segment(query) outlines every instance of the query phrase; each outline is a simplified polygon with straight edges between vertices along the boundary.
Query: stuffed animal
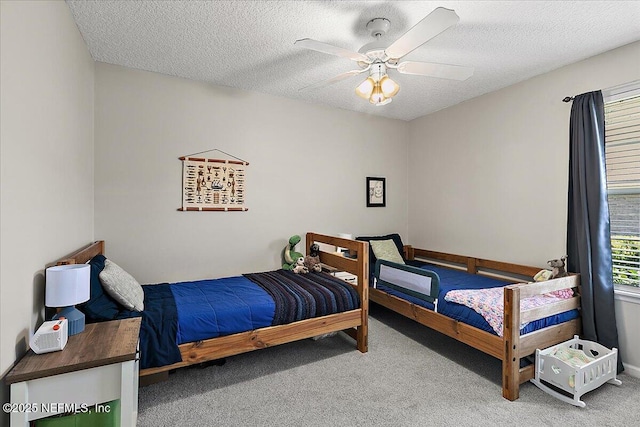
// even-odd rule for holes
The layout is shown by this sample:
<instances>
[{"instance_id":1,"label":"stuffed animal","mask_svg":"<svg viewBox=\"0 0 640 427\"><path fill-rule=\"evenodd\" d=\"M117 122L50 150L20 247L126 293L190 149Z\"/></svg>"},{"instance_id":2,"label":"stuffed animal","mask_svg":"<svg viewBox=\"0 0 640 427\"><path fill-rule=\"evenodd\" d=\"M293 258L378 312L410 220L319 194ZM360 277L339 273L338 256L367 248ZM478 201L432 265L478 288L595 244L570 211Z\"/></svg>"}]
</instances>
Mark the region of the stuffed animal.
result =
<instances>
[{"instance_id":1,"label":"stuffed animal","mask_svg":"<svg viewBox=\"0 0 640 427\"><path fill-rule=\"evenodd\" d=\"M548 260L548 265L552 267L551 279L569 276L565 268L565 262L568 256L564 255L560 259Z\"/></svg>"},{"instance_id":2,"label":"stuffed animal","mask_svg":"<svg viewBox=\"0 0 640 427\"><path fill-rule=\"evenodd\" d=\"M549 270L545 269L538 272L534 277L534 282L539 282L562 277L569 276L565 269L565 261L568 257L566 255L558 259L550 260L547 262L554 270ZM565 299L571 298L575 295L572 289L560 289L562 290L552 291L544 295Z\"/></svg>"},{"instance_id":3,"label":"stuffed animal","mask_svg":"<svg viewBox=\"0 0 640 427\"><path fill-rule=\"evenodd\" d=\"M309 272L309 270L304 264L304 257L299 257L296 261L295 265L292 270L294 273L299 274L305 274Z\"/></svg>"},{"instance_id":4,"label":"stuffed animal","mask_svg":"<svg viewBox=\"0 0 640 427\"><path fill-rule=\"evenodd\" d=\"M282 268L285 270L293 270L296 266L299 258L304 258L302 254L294 251L295 246L301 241L300 235L295 235L290 238L288 243L283 252L283 263Z\"/></svg>"},{"instance_id":5,"label":"stuffed animal","mask_svg":"<svg viewBox=\"0 0 640 427\"><path fill-rule=\"evenodd\" d=\"M567 258L566 255L558 259L548 261L548 264L553 268L551 277L552 279L564 277L569 276L565 268L565 262ZM558 298L568 299L573 297L574 293L572 289L561 289L561 290L550 292L549 294Z\"/></svg>"},{"instance_id":6,"label":"stuffed animal","mask_svg":"<svg viewBox=\"0 0 640 427\"><path fill-rule=\"evenodd\" d=\"M304 263L305 267L307 267L309 271L322 272L322 267L320 262L319 253L319 245L315 243L310 247L309 255L304 257Z\"/></svg>"},{"instance_id":7,"label":"stuffed animal","mask_svg":"<svg viewBox=\"0 0 640 427\"><path fill-rule=\"evenodd\" d=\"M552 275L552 271L550 270L544 269L540 271L532 278L536 282L540 282L545 281L551 279Z\"/></svg>"}]
</instances>

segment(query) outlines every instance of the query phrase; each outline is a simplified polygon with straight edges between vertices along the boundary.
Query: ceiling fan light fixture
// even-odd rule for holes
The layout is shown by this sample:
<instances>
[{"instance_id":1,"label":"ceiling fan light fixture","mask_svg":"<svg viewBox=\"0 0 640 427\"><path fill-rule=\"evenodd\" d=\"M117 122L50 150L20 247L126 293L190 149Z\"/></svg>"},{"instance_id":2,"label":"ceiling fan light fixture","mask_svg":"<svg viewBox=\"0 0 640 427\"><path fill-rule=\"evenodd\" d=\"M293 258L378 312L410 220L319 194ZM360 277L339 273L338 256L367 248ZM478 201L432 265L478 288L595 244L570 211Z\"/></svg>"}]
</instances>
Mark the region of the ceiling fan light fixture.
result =
<instances>
[{"instance_id":1,"label":"ceiling fan light fixture","mask_svg":"<svg viewBox=\"0 0 640 427\"><path fill-rule=\"evenodd\" d=\"M387 75L384 75L380 80L379 84L382 92L386 98L390 98L396 95L400 89L399 85Z\"/></svg>"},{"instance_id":2,"label":"ceiling fan light fixture","mask_svg":"<svg viewBox=\"0 0 640 427\"><path fill-rule=\"evenodd\" d=\"M372 95L374 88L376 85L373 78L369 77L363 81L360 85L356 87L355 92L356 94L364 99L369 99Z\"/></svg>"},{"instance_id":3,"label":"ceiling fan light fixture","mask_svg":"<svg viewBox=\"0 0 640 427\"><path fill-rule=\"evenodd\" d=\"M392 68L395 73L426 76L463 81L473 75L473 68L464 66L412 61L400 61L403 57L457 23L460 19L454 10L438 7L390 44L383 36L389 31L390 21L384 18L375 18L369 21L366 27L375 40L361 47L359 51L355 52L336 46L310 39L304 39L296 40L295 44L304 48L356 61L360 69L347 72L325 81L308 87L315 88L323 87L362 73L369 72L369 77L355 88L356 95L364 99L368 99L371 104L381 106L390 103L392 98L399 92L400 86L388 76L387 71Z\"/></svg>"}]
</instances>

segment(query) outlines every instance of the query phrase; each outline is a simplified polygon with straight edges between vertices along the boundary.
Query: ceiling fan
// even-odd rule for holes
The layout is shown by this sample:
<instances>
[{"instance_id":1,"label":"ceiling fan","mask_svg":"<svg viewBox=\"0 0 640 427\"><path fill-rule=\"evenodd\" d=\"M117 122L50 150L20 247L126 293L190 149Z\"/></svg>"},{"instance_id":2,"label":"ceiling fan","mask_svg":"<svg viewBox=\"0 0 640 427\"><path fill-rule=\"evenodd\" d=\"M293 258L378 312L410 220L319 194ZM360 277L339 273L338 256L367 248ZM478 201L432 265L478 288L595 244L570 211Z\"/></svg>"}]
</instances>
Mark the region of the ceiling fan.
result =
<instances>
[{"instance_id":1,"label":"ceiling fan","mask_svg":"<svg viewBox=\"0 0 640 427\"><path fill-rule=\"evenodd\" d=\"M293 44L303 48L347 58L356 62L360 68L343 73L330 79L313 84L299 90L308 90L321 88L362 73L369 72L369 77L360 84L355 90L356 94L378 106L386 105L392 101L392 97L396 95L400 89L399 85L388 76L387 71L391 69L403 74L410 74L457 80L465 80L472 76L475 69L471 67L424 62L406 61L399 62L400 59L431 39L458 22L459 18L455 11L440 7L434 10L398 39L389 45L383 38L390 26L390 21L384 18L376 18L369 21L366 26L376 40L363 46L357 53L343 48L307 38L298 40Z\"/></svg>"}]
</instances>

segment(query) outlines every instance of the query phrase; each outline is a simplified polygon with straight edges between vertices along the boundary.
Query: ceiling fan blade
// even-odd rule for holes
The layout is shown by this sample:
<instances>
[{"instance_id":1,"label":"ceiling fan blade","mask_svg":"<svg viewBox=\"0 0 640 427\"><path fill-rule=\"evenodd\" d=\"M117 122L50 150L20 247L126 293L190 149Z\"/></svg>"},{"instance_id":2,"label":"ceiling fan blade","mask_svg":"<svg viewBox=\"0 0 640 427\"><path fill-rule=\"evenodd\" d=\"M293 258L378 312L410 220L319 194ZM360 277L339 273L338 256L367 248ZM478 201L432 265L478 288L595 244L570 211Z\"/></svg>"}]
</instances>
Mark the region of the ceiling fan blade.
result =
<instances>
[{"instance_id":1,"label":"ceiling fan blade","mask_svg":"<svg viewBox=\"0 0 640 427\"><path fill-rule=\"evenodd\" d=\"M361 70L352 70L341 74L334 77L330 79L315 83L311 85L299 89L299 91L312 90L327 86L348 78L358 74L360 74L368 70L370 68L368 67Z\"/></svg>"},{"instance_id":2,"label":"ceiling fan blade","mask_svg":"<svg viewBox=\"0 0 640 427\"><path fill-rule=\"evenodd\" d=\"M404 61L397 65L397 71L404 74L422 75L425 76L463 81L472 76L475 68L471 67L443 64L422 62Z\"/></svg>"},{"instance_id":3,"label":"ceiling fan blade","mask_svg":"<svg viewBox=\"0 0 640 427\"><path fill-rule=\"evenodd\" d=\"M361 61L369 63L372 61L368 57L362 54L332 45L307 38L298 40L293 43L300 47L332 55L348 58L355 61Z\"/></svg>"},{"instance_id":4,"label":"ceiling fan blade","mask_svg":"<svg viewBox=\"0 0 640 427\"><path fill-rule=\"evenodd\" d=\"M458 15L452 10L440 7L438 7L409 30L385 50L386 53L389 58L398 59L406 55L432 38L436 36L459 21Z\"/></svg>"}]
</instances>

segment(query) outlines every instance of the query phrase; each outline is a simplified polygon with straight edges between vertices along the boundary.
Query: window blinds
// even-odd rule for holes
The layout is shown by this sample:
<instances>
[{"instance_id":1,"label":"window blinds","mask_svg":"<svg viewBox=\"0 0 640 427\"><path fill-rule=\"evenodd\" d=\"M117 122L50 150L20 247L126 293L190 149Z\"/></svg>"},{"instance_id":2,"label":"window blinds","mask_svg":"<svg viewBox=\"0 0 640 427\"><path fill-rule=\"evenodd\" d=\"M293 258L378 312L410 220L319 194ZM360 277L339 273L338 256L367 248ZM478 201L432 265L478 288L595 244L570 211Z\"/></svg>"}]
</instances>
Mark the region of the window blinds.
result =
<instances>
[{"instance_id":1,"label":"window blinds","mask_svg":"<svg viewBox=\"0 0 640 427\"><path fill-rule=\"evenodd\" d=\"M605 147L611 232L613 271L614 283L636 286L640 286L640 82L634 82L602 93L605 97Z\"/></svg>"},{"instance_id":2,"label":"window blinds","mask_svg":"<svg viewBox=\"0 0 640 427\"><path fill-rule=\"evenodd\" d=\"M631 98L605 103L605 141L607 176L608 188L610 193L640 193L640 95Z\"/></svg>"}]
</instances>

